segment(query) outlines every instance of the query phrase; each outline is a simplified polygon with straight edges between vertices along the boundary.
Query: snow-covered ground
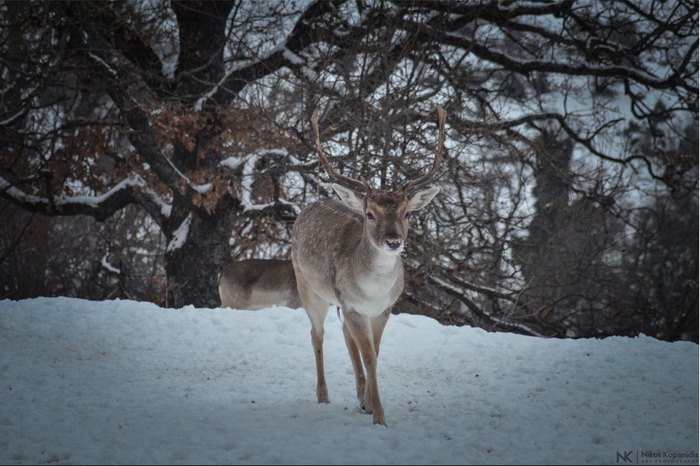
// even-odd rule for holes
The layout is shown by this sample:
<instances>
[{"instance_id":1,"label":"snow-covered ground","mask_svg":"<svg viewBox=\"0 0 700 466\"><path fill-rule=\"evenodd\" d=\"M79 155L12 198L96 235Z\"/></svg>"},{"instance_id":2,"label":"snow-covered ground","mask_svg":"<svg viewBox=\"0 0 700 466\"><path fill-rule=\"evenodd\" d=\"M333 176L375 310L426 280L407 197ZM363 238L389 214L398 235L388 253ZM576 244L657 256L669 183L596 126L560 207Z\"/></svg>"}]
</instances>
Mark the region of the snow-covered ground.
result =
<instances>
[{"instance_id":1,"label":"snow-covered ground","mask_svg":"<svg viewBox=\"0 0 700 466\"><path fill-rule=\"evenodd\" d=\"M18 301L0 301L0 464L68 463L242 463L249 464L310 463L506 463L698 463L698 346L689 342L666 343L648 337L593 340L559 340L489 333L479 329L444 326L429 318L410 315L392 315L385 333L379 364L379 385L389 427L372 425L372 417L358 412L352 371L337 316L332 311L326 323L325 357L331 404L320 405L315 402L315 371L307 318L302 309L275 308L252 312L223 309L161 309L152 304L127 301L94 302L67 298L44 298Z\"/></svg>"}]
</instances>

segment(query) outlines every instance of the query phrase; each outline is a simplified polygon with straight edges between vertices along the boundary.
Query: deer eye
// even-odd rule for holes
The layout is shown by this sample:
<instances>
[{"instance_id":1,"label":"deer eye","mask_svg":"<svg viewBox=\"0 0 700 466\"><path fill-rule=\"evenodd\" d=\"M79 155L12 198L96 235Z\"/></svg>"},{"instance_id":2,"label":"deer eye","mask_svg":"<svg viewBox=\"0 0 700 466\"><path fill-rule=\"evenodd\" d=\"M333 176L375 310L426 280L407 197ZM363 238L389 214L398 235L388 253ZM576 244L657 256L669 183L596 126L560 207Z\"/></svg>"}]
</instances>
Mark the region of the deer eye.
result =
<instances>
[{"instance_id":1,"label":"deer eye","mask_svg":"<svg viewBox=\"0 0 700 466\"><path fill-rule=\"evenodd\" d=\"M374 220L375 218L374 214L370 213L372 212L367 212L366 214L366 218L369 220Z\"/></svg>"}]
</instances>

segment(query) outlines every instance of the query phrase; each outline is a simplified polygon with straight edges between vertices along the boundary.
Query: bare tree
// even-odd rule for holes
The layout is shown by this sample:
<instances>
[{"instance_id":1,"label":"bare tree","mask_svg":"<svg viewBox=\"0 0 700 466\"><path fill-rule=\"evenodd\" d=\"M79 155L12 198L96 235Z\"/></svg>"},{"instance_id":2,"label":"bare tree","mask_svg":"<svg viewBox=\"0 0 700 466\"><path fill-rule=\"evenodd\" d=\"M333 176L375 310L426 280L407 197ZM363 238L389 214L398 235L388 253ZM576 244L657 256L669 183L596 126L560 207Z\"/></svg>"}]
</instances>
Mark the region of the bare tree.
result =
<instances>
[{"instance_id":1,"label":"bare tree","mask_svg":"<svg viewBox=\"0 0 700 466\"><path fill-rule=\"evenodd\" d=\"M164 235L168 305L217 305L216 275L199 272L219 268L233 256L286 256L291 226L299 207L325 193L307 122L313 108L322 108L322 139L333 147L339 171L388 189L426 169L420 155L434 145L430 114L437 102L448 111L446 170L440 179L443 194L412 227L406 263L411 292L396 306L451 321L536 334L577 336L620 331L589 317L613 312L610 291L600 285L620 268L625 241L637 225L633 212L656 202L648 192L666 193L677 199L696 196L697 175L698 41L696 2L583 2L564 0L533 2L339 1L259 3L242 1L129 4L92 2L3 3L0 37L3 89L0 101L0 194L28 211L51 215L87 214L104 221L129 204L145 210ZM605 233L587 243L583 223ZM546 249L547 240L568 244ZM588 266L590 281L579 278Z\"/></svg>"}]
</instances>

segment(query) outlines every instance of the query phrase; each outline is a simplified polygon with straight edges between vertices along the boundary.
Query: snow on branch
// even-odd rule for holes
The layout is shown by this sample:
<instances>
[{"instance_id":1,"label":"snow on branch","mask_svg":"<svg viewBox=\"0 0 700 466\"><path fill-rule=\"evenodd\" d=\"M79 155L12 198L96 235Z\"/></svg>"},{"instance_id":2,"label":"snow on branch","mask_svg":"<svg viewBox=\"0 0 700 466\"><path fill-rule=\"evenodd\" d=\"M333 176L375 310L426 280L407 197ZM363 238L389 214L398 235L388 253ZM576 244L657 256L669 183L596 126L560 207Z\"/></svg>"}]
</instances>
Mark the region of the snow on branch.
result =
<instances>
[{"instance_id":1,"label":"snow on branch","mask_svg":"<svg viewBox=\"0 0 700 466\"><path fill-rule=\"evenodd\" d=\"M171 239L166 248L166 252L170 253L182 247L188 237L190 225L191 225L193 216L191 212L190 212L180 225L174 232Z\"/></svg>"},{"instance_id":2,"label":"snow on branch","mask_svg":"<svg viewBox=\"0 0 700 466\"><path fill-rule=\"evenodd\" d=\"M94 196L83 195L79 196L67 196L63 195L57 196L54 200L54 204L59 207L74 204L83 204L92 208L96 208L105 203L111 198L121 191L124 190L129 189L134 186L143 186L144 182L141 177L133 176L129 176L103 194Z\"/></svg>"},{"instance_id":3,"label":"snow on branch","mask_svg":"<svg viewBox=\"0 0 700 466\"><path fill-rule=\"evenodd\" d=\"M108 259L108 253L105 253L101 260L101 266L108 271L115 274L120 274L121 270L110 263Z\"/></svg>"},{"instance_id":4,"label":"snow on branch","mask_svg":"<svg viewBox=\"0 0 700 466\"><path fill-rule=\"evenodd\" d=\"M240 69L236 67L232 67L226 71L220 80L207 92L198 99L193 106L193 109L198 112L201 112L206 101L216 94L224 86L226 82L233 73Z\"/></svg>"},{"instance_id":5,"label":"snow on branch","mask_svg":"<svg viewBox=\"0 0 700 466\"><path fill-rule=\"evenodd\" d=\"M250 61L241 66L237 66L227 72L225 78L213 88L214 93L205 97L221 103L226 95L236 94L248 83L268 75L281 67L294 67L304 69L304 59L297 54L315 40L314 26L317 19L337 8L335 2L317 2L310 2L298 19L290 34L279 44L268 53L258 59ZM362 31L366 28L357 28Z\"/></svg>"},{"instance_id":6,"label":"snow on branch","mask_svg":"<svg viewBox=\"0 0 700 466\"><path fill-rule=\"evenodd\" d=\"M236 169L245 163L245 159L242 157L235 156L231 156L219 162L219 166L222 166L234 170Z\"/></svg>"},{"instance_id":7,"label":"snow on branch","mask_svg":"<svg viewBox=\"0 0 700 466\"><path fill-rule=\"evenodd\" d=\"M169 218L171 214L172 210L172 204L167 202L151 188L145 187L143 190L144 197L143 198L144 201L153 203L158 209L158 211L163 218Z\"/></svg>"},{"instance_id":8,"label":"snow on branch","mask_svg":"<svg viewBox=\"0 0 700 466\"><path fill-rule=\"evenodd\" d=\"M6 198L20 205L25 206L48 204L48 200L36 196L27 194L13 186L4 179L0 177L0 193Z\"/></svg>"},{"instance_id":9,"label":"snow on branch","mask_svg":"<svg viewBox=\"0 0 700 466\"><path fill-rule=\"evenodd\" d=\"M632 67L619 64L601 64L591 63L580 60L576 61L566 60L556 61L537 59L522 60L515 56L507 54L458 32L443 31L415 21L406 20L402 24L402 29L421 38L428 38L443 44L460 48L468 51L481 59L500 65L511 71L523 74L534 72L545 72L577 76L593 76L626 78L653 88L664 89L674 87L678 78L675 73L668 76L659 76L641 66ZM519 4L518 9L511 12L512 15L525 13L523 5ZM552 8L559 8L558 4L551 4Z\"/></svg>"},{"instance_id":10,"label":"snow on branch","mask_svg":"<svg viewBox=\"0 0 700 466\"><path fill-rule=\"evenodd\" d=\"M21 117L27 113L27 109L22 109L17 112L16 113L1 120L0 121L0 127L9 126L15 123Z\"/></svg>"},{"instance_id":11,"label":"snow on branch","mask_svg":"<svg viewBox=\"0 0 700 466\"><path fill-rule=\"evenodd\" d=\"M440 277L428 276L429 281L444 291L457 298L466 305L471 310L493 322L502 325L507 328L516 329L526 334L542 337L546 336L530 326L520 322L515 321L506 317L497 315L481 307L476 306L467 296L468 289L449 283ZM481 292L488 291L500 295L497 291L486 287L479 287Z\"/></svg>"},{"instance_id":12,"label":"snow on branch","mask_svg":"<svg viewBox=\"0 0 700 466\"><path fill-rule=\"evenodd\" d=\"M255 167L257 162L261 155L261 152L255 152L248 157L244 164L241 179L241 202L244 208L244 211L258 210L262 210L270 207L273 203L256 204L252 197L252 192L255 173Z\"/></svg>"},{"instance_id":13,"label":"snow on branch","mask_svg":"<svg viewBox=\"0 0 700 466\"><path fill-rule=\"evenodd\" d=\"M155 213L164 218L170 215L170 205L154 192L139 175L130 175L102 194L70 196L63 195L47 198L26 193L0 176L0 195L6 199L26 210L46 215L74 215L79 214L90 215L101 221L105 220L119 210L130 204L138 203L142 206L146 203L157 207L151 214Z\"/></svg>"},{"instance_id":14,"label":"snow on branch","mask_svg":"<svg viewBox=\"0 0 700 466\"><path fill-rule=\"evenodd\" d=\"M219 166L225 167L234 170L241 168L240 175L240 201L244 212L250 216L264 215L271 211L275 212L278 218L294 219L300 208L297 204L288 201L284 199L275 199L269 202L261 203L257 203L254 198L254 183L260 170L255 166L261 158L268 158L277 157L290 161L294 164L302 165L287 149L281 148L263 148L243 156L231 156L219 162Z\"/></svg>"},{"instance_id":15,"label":"snow on branch","mask_svg":"<svg viewBox=\"0 0 700 466\"><path fill-rule=\"evenodd\" d=\"M298 55L285 46L282 50L283 57L291 64L300 66L304 64L304 60Z\"/></svg>"},{"instance_id":16,"label":"snow on branch","mask_svg":"<svg viewBox=\"0 0 700 466\"><path fill-rule=\"evenodd\" d=\"M117 71L108 64L102 58L91 52L88 52L89 57L91 58L105 68L106 71L113 76L117 76L118 75Z\"/></svg>"}]
</instances>

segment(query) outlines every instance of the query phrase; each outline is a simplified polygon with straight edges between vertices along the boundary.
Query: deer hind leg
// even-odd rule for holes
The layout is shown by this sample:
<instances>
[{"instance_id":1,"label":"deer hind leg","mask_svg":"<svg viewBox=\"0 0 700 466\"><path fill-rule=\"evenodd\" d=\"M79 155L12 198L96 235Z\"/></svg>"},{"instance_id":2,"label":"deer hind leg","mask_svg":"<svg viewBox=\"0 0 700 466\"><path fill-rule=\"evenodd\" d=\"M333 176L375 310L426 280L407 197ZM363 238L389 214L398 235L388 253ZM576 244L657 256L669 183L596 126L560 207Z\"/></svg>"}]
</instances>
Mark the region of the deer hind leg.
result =
<instances>
[{"instance_id":1,"label":"deer hind leg","mask_svg":"<svg viewBox=\"0 0 700 466\"><path fill-rule=\"evenodd\" d=\"M323 325L326 316L328 312L328 304L319 298L313 304L309 300L303 305L312 324L311 337L315 358L317 373L317 397L318 403L329 403L328 391L325 378L323 351L324 330Z\"/></svg>"},{"instance_id":2,"label":"deer hind leg","mask_svg":"<svg viewBox=\"0 0 700 466\"><path fill-rule=\"evenodd\" d=\"M360 353L366 373L366 382L364 398L364 407L366 412L373 412L373 424L381 424L386 426L386 422L382 405L380 400L377 379L377 356L374 344L374 339L372 333L372 325L370 319L353 311L345 312L345 322L349 332Z\"/></svg>"}]
</instances>

